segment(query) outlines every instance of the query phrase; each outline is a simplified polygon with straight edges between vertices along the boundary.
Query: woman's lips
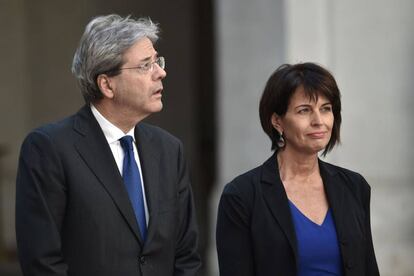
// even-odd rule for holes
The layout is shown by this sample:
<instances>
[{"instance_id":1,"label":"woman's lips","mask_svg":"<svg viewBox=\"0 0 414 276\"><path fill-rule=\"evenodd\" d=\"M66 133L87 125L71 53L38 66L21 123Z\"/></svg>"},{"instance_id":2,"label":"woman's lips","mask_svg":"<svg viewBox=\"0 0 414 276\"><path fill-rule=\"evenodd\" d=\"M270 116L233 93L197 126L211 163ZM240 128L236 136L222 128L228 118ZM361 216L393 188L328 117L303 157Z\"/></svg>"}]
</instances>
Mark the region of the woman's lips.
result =
<instances>
[{"instance_id":1,"label":"woman's lips","mask_svg":"<svg viewBox=\"0 0 414 276\"><path fill-rule=\"evenodd\" d=\"M309 133L308 136L310 136L312 138L317 139L324 138L324 137L326 133L327 132L311 132L313 133Z\"/></svg>"}]
</instances>

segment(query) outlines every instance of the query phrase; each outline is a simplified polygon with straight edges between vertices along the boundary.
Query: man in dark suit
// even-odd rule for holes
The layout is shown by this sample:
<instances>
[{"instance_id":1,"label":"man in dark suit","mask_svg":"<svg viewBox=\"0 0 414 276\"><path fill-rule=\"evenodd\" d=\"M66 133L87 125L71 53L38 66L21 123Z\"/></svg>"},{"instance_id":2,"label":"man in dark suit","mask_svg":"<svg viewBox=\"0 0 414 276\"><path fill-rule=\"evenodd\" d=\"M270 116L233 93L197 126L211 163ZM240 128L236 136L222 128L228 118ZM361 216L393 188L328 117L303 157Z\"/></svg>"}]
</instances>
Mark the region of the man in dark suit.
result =
<instances>
[{"instance_id":1,"label":"man in dark suit","mask_svg":"<svg viewBox=\"0 0 414 276\"><path fill-rule=\"evenodd\" d=\"M19 258L24 275L62 275L90 276L94 275L139 276L196 275L201 263L197 250L197 230L192 193L181 142L162 129L140 122L147 116L162 109L162 79L166 76L164 58L159 56L153 46L157 39L158 27L148 19L123 18L117 15L95 17L86 27L73 61L72 71L78 80L86 105L77 113L59 122L43 126L31 132L22 145L17 178L16 203L16 229Z\"/></svg>"}]
</instances>

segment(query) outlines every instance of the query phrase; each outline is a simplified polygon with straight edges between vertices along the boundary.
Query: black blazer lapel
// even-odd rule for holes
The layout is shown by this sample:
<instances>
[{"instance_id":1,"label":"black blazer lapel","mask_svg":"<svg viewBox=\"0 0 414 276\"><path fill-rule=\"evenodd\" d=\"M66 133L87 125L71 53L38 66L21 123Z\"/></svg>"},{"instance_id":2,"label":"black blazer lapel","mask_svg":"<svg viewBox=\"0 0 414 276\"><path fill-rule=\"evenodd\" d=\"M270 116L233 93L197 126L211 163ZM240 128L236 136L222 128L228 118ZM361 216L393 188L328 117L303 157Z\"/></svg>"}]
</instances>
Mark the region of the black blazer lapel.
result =
<instances>
[{"instance_id":1,"label":"black blazer lapel","mask_svg":"<svg viewBox=\"0 0 414 276\"><path fill-rule=\"evenodd\" d=\"M90 169L95 175L110 195L123 216L138 240L142 245L142 243L133 209L126 191L124 185L122 178L117 168L116 163L106 139L98 123L92 113L89 106L85 106L78 112L74 127L75 130L83 136L75 143L75 146L82 158Z\"/></svg>"},{"instance_id":2,"label":"black blazer lapel","mask_svg":"<svg viewBox=\"0 0 414 276\"><path fill-rule=\"evenodd\" d=\"M263 193L263 196L272 214L283 230L291 246L295 256L296 261L298 256L297 249L297 243L294 226L292 221L290 209L288 199L284 188L280 178L277 162L276 155L274 155L266 161L263 165L262 170L261 180Z\"/></svg>"},{"instance_id":3,"label":"black blazer lapel","mask_svg":"<svg viewBox=\"0 0 414 276\"><path fill-rule=\"evenodd\" d=\"M147 130L142 124L138 124L135 129L135 136L140 160L146 195L146 198L149 212L149 216L147 240L149 242L153 239L157 225L157 218L159 201L160 187L159 177L160 171L159 169L160 165L160 161L159 150L156 145L152 141L152 133Z\"/></svg>"},{"instance_id":4,"label":"black blazer lapel","mask_svg":"<svg viewBox=\"0 0 414 276\"><path fill-rule=\"evenodd\" d=\"M360 201L358 197L358 193L356 189L361 189L360 183L348 176L356 176L355 173L333 166L322 161L319 161L321 174L323 179L328 200L334 218L343 264L345 268L345 275L362 275L367 261L367 254L373 254L373 252L366 252L367 248L367 232L371 229L367 229L364 222L367 218ZM375 259L373 263L368 264L376 267L371 269L377 270Z\"/></svg>"},{"instance_id":5,"label":"black blazer lapel","mask_svg":"<svg viewBox=\"0 0 414 276\"><path fill-rule=\"evenodd\" d=\"M344 198L346 191L346 186L341 184L343 184L342 181L338 176L337 172L329 168L327 164L319 159L319 167L330 209L331 209L335 224L343 261L345 262L345 254L344 250L343 245L347 243L346 239L346 235L349 230L349 226L346 222L347 214L347 210L350 206L347 207Z\"/></svg>"}]
</instances>

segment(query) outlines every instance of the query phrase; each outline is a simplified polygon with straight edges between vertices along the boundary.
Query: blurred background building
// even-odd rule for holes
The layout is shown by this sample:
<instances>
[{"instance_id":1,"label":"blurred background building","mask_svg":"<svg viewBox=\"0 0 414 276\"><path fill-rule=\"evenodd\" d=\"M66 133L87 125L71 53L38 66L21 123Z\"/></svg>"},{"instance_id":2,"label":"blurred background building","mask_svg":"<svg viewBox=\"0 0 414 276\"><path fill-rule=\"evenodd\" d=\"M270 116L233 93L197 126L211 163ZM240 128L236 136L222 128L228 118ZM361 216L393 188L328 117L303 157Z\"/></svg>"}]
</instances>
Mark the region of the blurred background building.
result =
<instances>
[{"instance_id":1,"label":"blurred background building","mask_svg":"<svg viewBox=\"0 0 414 276\"><path fill-rule=\"evenodd\" d=\"M0 0L0 77L1 81L0 122L2 129L0 133L0 275L21 275L17 266L14 227L14 213L15 179L20 144L29 130L44 123L57 120L77 111L83 103L82 97L70 72L72 58L85 25L93 16L110 13L131 14L136 17L149 16L161 25L162 33L157 49L166 57L168 76L165 81L164 110L146 120L168 130L180 138L184 143L191 170L201 235L200 243L204 264L202 276L218 275L214 240L216 209L219 197L224 185L237 175L262 163L271 154L269 141L261 129L258 114L258 103L266 81L270 75L280 64L313 61L327 67L336 78L342 93L343 113L342 144L328 155L327 161L358 171L364 175L372 187L372 226L374 242L381 275L390 276L414 276L414 150L411 143L414 139L414 96L412 92L414 69L414 2L410 0L368 0L364 1L316 0L187 0L165 1L124 0L120 1L99 0L37 0Z\"/></svg>"}]
</instances>

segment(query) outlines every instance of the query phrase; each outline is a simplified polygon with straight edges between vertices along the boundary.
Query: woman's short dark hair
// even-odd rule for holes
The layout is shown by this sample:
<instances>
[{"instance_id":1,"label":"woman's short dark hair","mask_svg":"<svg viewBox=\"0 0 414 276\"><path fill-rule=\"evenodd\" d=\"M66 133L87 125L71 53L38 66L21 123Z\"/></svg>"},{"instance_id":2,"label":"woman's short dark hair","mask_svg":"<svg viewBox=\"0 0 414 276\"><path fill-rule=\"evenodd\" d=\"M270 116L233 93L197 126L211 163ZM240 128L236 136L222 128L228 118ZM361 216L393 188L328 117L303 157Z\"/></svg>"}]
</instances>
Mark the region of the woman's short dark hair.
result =
<instances>
[{"instance_id":1,"label":"woman's short dark hair","mask_svg":"<svg viewBox=\"0 0 414 276\"><path fill-rule=\"evenodd\" d=\"M280 66L270 77L267 83L261 98L259 110L261 123L263 129L270 138L272 142L272 150L278 150L277 142L280 137L279 133L275 130L271 122L272 113L276 113L279 116L283 117L286 113L291 99L294 93L299 87L303 87L306 95L315 100L321 95L327 98L332 105L332 109L334 117L334 122L330 139L322 154L324 157L340 140L341 110L340 92L335 80L329 71L314 63L301 63L293 65L285 64Z\"/></svg>"}]
</instances>

